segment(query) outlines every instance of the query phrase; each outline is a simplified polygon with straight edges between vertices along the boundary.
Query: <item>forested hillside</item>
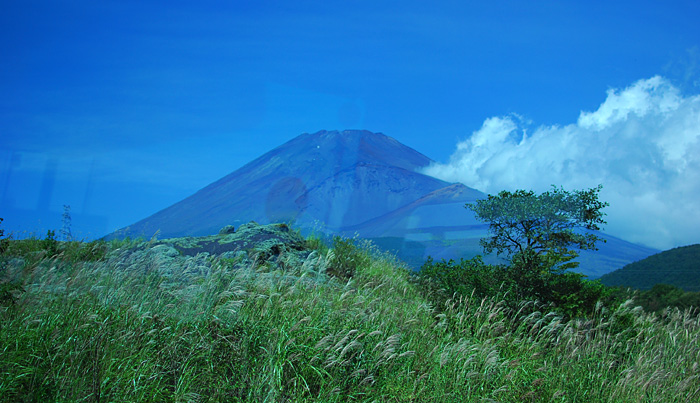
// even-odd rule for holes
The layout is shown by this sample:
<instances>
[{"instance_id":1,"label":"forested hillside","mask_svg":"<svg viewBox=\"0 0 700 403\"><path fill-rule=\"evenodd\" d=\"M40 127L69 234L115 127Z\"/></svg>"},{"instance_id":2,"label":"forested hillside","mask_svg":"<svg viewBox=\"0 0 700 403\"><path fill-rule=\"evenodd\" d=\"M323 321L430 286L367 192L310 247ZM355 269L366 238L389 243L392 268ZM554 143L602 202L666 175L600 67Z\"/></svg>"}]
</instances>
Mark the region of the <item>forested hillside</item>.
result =
<instances>
[{"instance_id":1,"label":"forested hillside","mask_svg":"<svg viewBox=\"0 0 700 403\"><path fill-rule=\"evenodd\" d=\"M599 281L608 286L616 286L629 287L641 290L648 290L657 284L669 284L691 292L700 292L700 243L676 248L653 255L640 261L629 264L622 268L601 277Z\"/></svg>"}]
</instances>

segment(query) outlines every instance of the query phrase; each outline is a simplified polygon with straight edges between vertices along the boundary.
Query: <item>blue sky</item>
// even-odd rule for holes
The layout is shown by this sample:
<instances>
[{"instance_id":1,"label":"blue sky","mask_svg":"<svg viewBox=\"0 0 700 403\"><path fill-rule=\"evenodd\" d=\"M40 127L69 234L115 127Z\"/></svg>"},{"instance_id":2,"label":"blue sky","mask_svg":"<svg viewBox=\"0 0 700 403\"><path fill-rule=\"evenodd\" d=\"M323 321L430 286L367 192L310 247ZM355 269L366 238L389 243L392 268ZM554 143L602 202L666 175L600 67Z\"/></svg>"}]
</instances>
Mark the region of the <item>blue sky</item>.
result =
<instances>
[{"instance_id":1,"label":"blue sky","mask_svg":"<svg viewBox=\"0 0 700 403\"><path fill-rule=\"evenodd\" d=\"M700 74L700 3L693 1L576 2L564 1L254 1L60 1L3 2L0 27L0 212L6 231L44 234L47 228L60 228L63 205L71 205L75 235L97 237L132 223L174 203L303 132L355 128L384 133L440 162L430 173L490 192L509 187L542 189L552 183L580 187L604 183L610 203L609 233L660 248L700 242L692 229L700 225L695 207L700 195L697 160L689 152L674 151L669 144L682 144L685 151L699 147ZM664 198L679 201L684 207L671 213ZM640 221L655 225L640 237ZM613 151L596 153L598 143Z\"/></svg>"}]
</instances>

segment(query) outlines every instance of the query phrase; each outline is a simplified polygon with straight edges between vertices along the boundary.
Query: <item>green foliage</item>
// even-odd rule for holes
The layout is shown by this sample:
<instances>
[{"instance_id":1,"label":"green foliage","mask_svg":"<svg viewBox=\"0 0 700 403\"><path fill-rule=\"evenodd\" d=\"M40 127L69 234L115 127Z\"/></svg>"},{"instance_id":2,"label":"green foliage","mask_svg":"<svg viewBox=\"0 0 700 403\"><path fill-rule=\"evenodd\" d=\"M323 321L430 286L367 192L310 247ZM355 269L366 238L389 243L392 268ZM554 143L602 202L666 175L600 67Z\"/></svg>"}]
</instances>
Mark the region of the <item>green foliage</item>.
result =
<instances>
[{"instance_id":1,"label":"green foliage","mask_svg":"<svg viewBox=\"0 0 700 403\"><path fill-rule=\"evenodd\" d=\"M600 277L601 283L611 286L629 287L641 290L648 290L657 284L669 284L689 292L700 292L700 243L676 248L658 253L636 262L631 263L620 269Z\"/></svg>"},{"instance_id":2,"label":"green foliage","mask_svg":"<svg viewBox=\"0 0 700 403\"><path fill-rule=\"evenodd\" d=\"M323 238L323 237L315 235L311 235L306 238L306 247L312 250L316 251L321 255L326 255L329 249L326 243Z\"/></svg>"},{"instance_id":3,"label":"green foliage","mask_svg":"<svg viewBox=\"0 0 700 403\"><path fill-rule=\"evenodd\" d=\"M16 304L18 296L25 291L21 283L9 277L7 273L7 257L5 256L9 248L11 240L4 237L4 229L0 229L0 308L7 307L11 307ZM0 225L4 219L0 218Z\"/></svg>"},{"instance_id":4,"label":"green foliage","mask_svg":"<svg viewBox=\"0 0 700 403\"><path fill-rule=\"evenodd\" d=\"M599 230L599 224L604 224L602 209L609 204L598 200L598 193L603 187L599 186L588 190L569 192L555 187L551 190L538 195L531 191L518 190L514 192L502 191L497 196L489 195L487 199L477 200L476 203L464 205L473 211L478 219L489 223L490 237L482 239L481 243L486 254L496 251L498 255L505 254L510 258L511 262L521 264L526 267L544 265L549 269L570 261L578 255L570 248L587 249L595 249L595 243L602 239L589 232L577 232L576 229ZM575 262L562 265L558 269L577 267Z\"/></svg>"},{"instance_id":5,"label":"green foliage","mask_svg":"<svg viewBox=\"0 0 700 403\"><path fill-rule=\"evenodd\" d=\"M103 260L108 250L108 246L106 242L101 240L95 240L97 241L85 242L80 242L76 241L66 242L62 243L62 258L67 261L74 261L76 262L81 261L85 262L88 261L93 262Z\"/></svg>"},{"instance_id":6,"label":"green foliage","mask_svg":"<svg viewBox=\"0 0 700 403\"><path fill-rule=\"evenodd\" d=\"M83 262L90 261L95 262L103 259L111 245L102 240L87 242L76 241L64 242L55 240L53 231L49 231L46 238L42 240L34 238L15 240L9 240L4 254L8 257L18 257L27 260L30 264L38 259L47 258L54 258L66 262Z\"/></svg>"},{"instance_id":7,"label":"green foliage","mask_svg":"<svg viewBox=\"0 0 700 403\"><path fill-rule=\"evenodd\" d=\"M0 280L0 307L4 307L13 306L17 303L18 299L18 295L26 291L21 284L17 282L11 281Z\"/></svg>"},{"instance_id":8,"label":"green foliage","mask_svg":"<svg viewBox=\"0 0 700 403\"><path fill-rule=\"evenodd\" d=\"M417 275L418 281L423 291L439 310L448 299L473 296L477 298L492 297L500 298L513 309L524 300L536 300L543 304L541 310L557 312L566 318L581 317L592 313L595 309L597 302L602 299L608 299L611 291L600 283L586 280L583 275L571 272L555 273L547 271L534 271L519 264L505 265L486 265L480 256L467 260L462 259L458 265L454 260L435 262L429 257Z\"/></svg>"},{"instance_id":9,"label":"green foliage","mask_svg":"<svg viewBox=\"0 0 700 403\"><path fill-rule=\"evenodd\" d=\"M500 295L512 306L523 300L535 299L568 318L584 316L594 311L597 302L609 294L605 287L598 283L586 281L582 275L566 271L576 267L579 263L571 261L579 255L574 249L595 249L595 243L601 239L589 231L600 230L599 224L604 224L602 209L609 204L597 200L601 186L587 190L569 192L557 187L538 195L531 191L518 190L514 192L503 191L498 194L465 206L473 211L478 219L489 223L490 237L480 240L485 252L508 256L510 264L506 266L491 266L483 264L481 258L464 261L456 266L453 261L436 264L429 260L420 272L421 279L430 278L433 283L449 292L455 292L463 296L471 294L493 296Z\"/></svg>"},{"instance_id":10,"label":"green foliage","mask_svg":"<svg viewBox=\"0 0 700 403\"><path fill-rule=\"evenodd\" d=\"M436 262L429 256L417 274L418 281L423 291L438 309L444 308L446 301L461 296L469 296L473 295L478 298L497 295L505 279L503 267L489 265L484 263L480 255L468 260L462 259L458 263L453 260Z\"/></svg>"},{"instance_id":11,"label":"green foliage","mask_svg":"<svg viewBox=\"0 0 700 403\"><path fill-rule=\"evenodd\" d=\"M129 249L134 248L138 245L147 242L144 237L138 237L133 239L127 236L127 237L119 239L113 239L107 242L111 250L119 249Z\"/></svg>"},{"instance_id":12,"label":"green foliage","mask_svg":"<svg viewBox=\"0 0 700 403\"><path fill-rule=\"evenodd\" d=\"M334 245L341 255L360 257L352 278L343 282L286 271L262 272L207 259L206 268L193 277L179 276L191 268L191 259L183 257L168 262L131 260L132 255L144 257L145 243L130 251L124 244L105 243L113 252L100 261L78 262L58 256L31 261L21 274L20 284L29 284L23 293L13 294L14 304L0 307L0 402L35 401L160 401L321 402L371 401L385 402L558 401L648 401L683 402L700 400L700 319L687 311L667 310L662 318L633 307L629 301L618 306L601 304L588 316L569 320L528 299L506 302L511 292L482 297L453 285L463 273L474 276L463 285L475 285L488 295L501 278L490 279L508 267L484 265L480 260L432 263L434 280L441 288L453 287L456 293L445 298L438 315L397 262L345 239ZM43 240L9 246L11 251L40 245ZM324 257L312 254L315 264L328 264Z\"/></svg>"},{"instance_id":13,"label":"green foliage","mask_svg":"<svg viewBox=\"0 0 700 403\"><path fill-rule=\"evenodd\" d=\"M356 245L354 240L338 236L334 236L332 245L333 255L328 269L328 273L336 276L342 279L346 280L354 277L358 267L369 265L370 258L366 252L362 250Z\"/></svg>"},{"instance_id":14,"label":"green foliage","mask_svg":"<svg viewBox=\"0 0 700 403\"><path fill-rule=\"evenodd\" d=\"M589 316L593 314L599 302L610 299L611 292L608 288L596 281L592 281L586 280L584 276L578 273L570 272L566 272L558 275L551 275L549 279L548 290L548 295L542 298L543 301L551 303L554 310L562 314L566 318L579 318Z\"/></svg>"},{"instance_id":15,"label":"green foliage","mask_svg":"<svg viewBox=\"0 0 700 403\"><path fill-rule=\"evenodd\" d=\"M629 298L633 298L635 302L649 312L655 312L660 313L668 309L679 308L677 309L700 308L700 292L688 292L678 287L668 284L656 284L651 289L641 291L620 289L618 292Z\"/></svg>"},{"instance_id":16,"label":"green foliage","mask_svg":"<svg viewBox=\"0 0 700 403\"><path fill-rule=\"evenodd\" d=\"M58 247L59 243L55 238L55 231L49 229L45 238L42 243L42 247L47 253L47 257L53 257L55 256L60 252Z\"/></svg>"}]
</instances>

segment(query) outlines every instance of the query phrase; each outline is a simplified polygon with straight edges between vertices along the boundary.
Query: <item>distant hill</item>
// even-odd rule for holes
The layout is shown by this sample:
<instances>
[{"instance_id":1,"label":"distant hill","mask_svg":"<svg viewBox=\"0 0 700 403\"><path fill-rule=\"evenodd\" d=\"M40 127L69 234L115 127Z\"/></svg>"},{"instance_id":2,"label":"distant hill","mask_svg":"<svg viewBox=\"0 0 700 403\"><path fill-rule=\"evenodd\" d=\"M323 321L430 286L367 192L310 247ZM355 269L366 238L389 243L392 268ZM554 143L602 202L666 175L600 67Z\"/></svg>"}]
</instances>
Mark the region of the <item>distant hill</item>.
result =
<instances>
[{"instance_id":1,"label":"distant hill","mask_svg":"<svg viewBox=\"0 0 700 403\"><path fill-rule=\"evenodd\" d=\"M105 238L140 237L151 238L158 230L159 238L212 235L226 225L238 226L253 221L263 224L279 222L291 223L306 233L311 232L370 238L379 246L393 252L414 268L419 268L428 256L438 259L470 258L482 252L478 240L488 234L488 225L479 221L464 205L485 197L484 193L458 183L449 183L421 173L421 169L435 161L386 135L362 130L307 132L274 149L183 200L110 235ZM593 279L658 251L603 235L609 241L597 252L585 251L580 256L580 271Z\"/></svg>"},{"instance_id":2,"label":"distant hill","mask_svg":"<svg viewBox=\"0 0 700 403\"><path fill-rule=\"evenodd\" d=\"M627 265L620 269L602 276L599 280L604 284L610 286L621 286L644 290L650 289L657 284L669 284L680 288L686 291L700 292L700 244L680 247L658 253L636 262Z\"/></svg>"}]
</instances>

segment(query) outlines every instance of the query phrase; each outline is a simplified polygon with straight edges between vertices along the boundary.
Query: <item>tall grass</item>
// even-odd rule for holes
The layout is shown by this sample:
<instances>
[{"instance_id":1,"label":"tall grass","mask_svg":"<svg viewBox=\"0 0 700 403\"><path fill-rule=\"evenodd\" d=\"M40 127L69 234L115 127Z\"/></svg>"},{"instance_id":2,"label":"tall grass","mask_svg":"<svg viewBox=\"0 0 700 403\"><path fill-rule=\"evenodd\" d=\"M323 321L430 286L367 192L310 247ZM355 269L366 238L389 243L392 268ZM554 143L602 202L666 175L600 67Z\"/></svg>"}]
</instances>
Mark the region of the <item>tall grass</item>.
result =
<instances>
[{"instance_id":1,"label":"tall grass","mask_svg":"<svg viewBox=\"0 0 700 403\"><path fill-rule=\"evenodd\" d=\"M27 259L22 262L3 257L4 277L21 280L22 292L2 306L0 313L0 400L10 402L37 401L312 402L428 402L499 401L616 402L625 401L700 402L700 317L695 311L668 310L663 315L647 314L628 302L618 307L599 306L593 317L565 322L554 314L543 315L535 302L524 301L514 310L496 298L462 297L448 300L437 315L400 263L366 246L343 253L359 254L343 261L360 261L349 280L327 275L339 252L320 248L300 266L278 271L257 263L244 268L232 261L203 256L167 258L149 251L148 243L108 244L109 251L99 261L84 261L58 256Z\"/></svg>"}]
</instances>

